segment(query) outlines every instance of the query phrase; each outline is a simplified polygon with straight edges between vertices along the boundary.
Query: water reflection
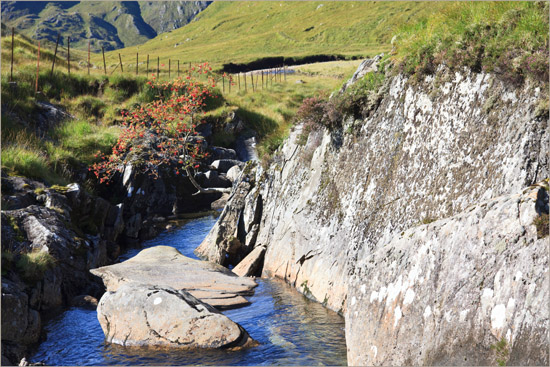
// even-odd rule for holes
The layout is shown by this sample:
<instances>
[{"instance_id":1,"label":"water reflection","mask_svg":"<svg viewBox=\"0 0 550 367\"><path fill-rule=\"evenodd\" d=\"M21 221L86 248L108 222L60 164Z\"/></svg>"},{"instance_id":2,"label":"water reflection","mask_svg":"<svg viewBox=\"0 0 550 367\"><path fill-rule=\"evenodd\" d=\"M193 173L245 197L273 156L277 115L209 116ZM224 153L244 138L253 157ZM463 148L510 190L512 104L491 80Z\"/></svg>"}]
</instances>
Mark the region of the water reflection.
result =
<instances>
[{"instance_id":1,"label":"water reflection","mask_svg":"<svg viewBox=\"0 0 550 367\"><path fill-rule=\"evenodd\" d=\"M96 312L79 308L71 308L47 324L48 339L41 345L31 361L43 361L48 365L249 365L346 365L346 352L343 317L306 298L280 280L258 279L259 286L255 290L255 294L249 298L251 305L238 309L225 311L224 314L244 327L252 337L261 343L258 347L238 351L216 350L186 350L159 348L128 348L104 343L104 336L96 316ZM163 244L173 246L185 255L194 258L193 251L206 235L216 220L213 216L190 220L174 230L162 234L153 240L144 243L144 248ZM135 256L141 249L135 249L126 254L122 260Z\"/></svg>"}]
</instances>

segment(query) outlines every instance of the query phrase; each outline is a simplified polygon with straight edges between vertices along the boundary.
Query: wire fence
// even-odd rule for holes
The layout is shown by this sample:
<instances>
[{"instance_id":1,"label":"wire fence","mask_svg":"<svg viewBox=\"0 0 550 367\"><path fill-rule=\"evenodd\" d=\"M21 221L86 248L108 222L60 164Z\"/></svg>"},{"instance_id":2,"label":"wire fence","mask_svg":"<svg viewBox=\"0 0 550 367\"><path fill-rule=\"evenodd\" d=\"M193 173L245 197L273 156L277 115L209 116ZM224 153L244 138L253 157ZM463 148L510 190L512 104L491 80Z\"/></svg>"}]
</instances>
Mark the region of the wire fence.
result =
<instances>
[{"instance_id":1,"label":"wire fence","mask_svg":"<svg viewBox=\"0 0 550 367\"><path fill-rule=\"evenodd\" d=\"M124 64L122 54L118 52L118 63L110 65L110 71L108 69L103 45L101 51L104 75L112 75L116 72L126 75L130 73L129 67L135 66L135 75L155 76L157 80L164 78L180 77L191 72L192 68L191 62L185 62L168 58L167 68L165 61L161 64L160 56L156 56L156 68L149 62L155 59L154 55L136 53L134 66L131 62ZM287 81L287 74L292 73L284 64L278 67L232 74L220 74L222 92L253 92L273 87L274 83L282 83ZM11 34L10 84L16 84L13 73L14 61L15 30L12 26ZM53 55L50 72L50 78L56 69L56 60L58 60L58 52L64 48L60 43L62 36L58 34ZM41 41L37 41L37 55L36 70L35 93L40 92L39 78L41 65L40 60ZM66 40L66 74L71 75L71 61L75 62L77 60L71 60L71 39L67 35ZM91 63L91 44L88 40L86 67L88 76L90 75L90 69L100 69ZM139 63L145 55L146 61Z\"/></svg>"}]
</instances>

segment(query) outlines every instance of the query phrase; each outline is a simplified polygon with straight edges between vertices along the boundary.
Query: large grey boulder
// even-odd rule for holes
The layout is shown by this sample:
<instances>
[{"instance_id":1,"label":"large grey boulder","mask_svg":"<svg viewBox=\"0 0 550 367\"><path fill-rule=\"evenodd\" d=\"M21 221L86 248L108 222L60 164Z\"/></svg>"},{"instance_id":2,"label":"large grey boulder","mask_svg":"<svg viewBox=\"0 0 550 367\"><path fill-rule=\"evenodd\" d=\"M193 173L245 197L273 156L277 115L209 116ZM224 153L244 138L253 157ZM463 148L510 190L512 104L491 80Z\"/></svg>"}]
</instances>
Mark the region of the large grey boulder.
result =
<instances>
[{"instance_id":1,"label":"large grey boulder","mask_svg":"<svg viewBox=\"0 0 550 367\"><path fill-rule=\"evenodd\" d=\"M221 309L243 306L250 303L242 296L251 295L257 283L251 279L239 277L223 266L205 261L196 260L186 257L174 248L166 246L156 246L142 251L134 257L121 263L90 270L92 274L101 277L108 291L113 292L117 291L119 287L129 283L136 284L145 284L173 288L177 290L184 290L208 304Z\"/></svg>"},{"instance_id":2,"label":"large grey boulder","mask_svg":"<svg viewBox=\"0 0 550 367\"><path fill-rule=\"evenodd\" d=\"M97 309L98 319L105 334L107 342L127 346L159 346L193 348L226 348L242 346L251 346L256 344L242 327L232 321L209 305L202 302L187 292L167 287L127 283L119 287L116 292L106 292L100 301Z\"/></svg>"},{"instance_id":3,"label":"large grey boulder","mask_svg":"<svg viewBox=\"0 0 550 367\"><path fill-rule=\"evenodd\" d=\"M212 165L219 173L227 173L228 170L232 167L236 165L240 167L244 167L245 163L237 160L231 159L221 159L213 162Z\"/></svg>"},{"instance_id":4,"label":"large grey boulder","mask_svg":"<svg viewBox=\"0 0 550 367\"><path fill-rule=\"evenodd\" d=\"M233 183L237 181L241 173L241 170L239 166L237 165L235 165L228 170L226 174L226 177Z\"/></svg>"}]
</instances>

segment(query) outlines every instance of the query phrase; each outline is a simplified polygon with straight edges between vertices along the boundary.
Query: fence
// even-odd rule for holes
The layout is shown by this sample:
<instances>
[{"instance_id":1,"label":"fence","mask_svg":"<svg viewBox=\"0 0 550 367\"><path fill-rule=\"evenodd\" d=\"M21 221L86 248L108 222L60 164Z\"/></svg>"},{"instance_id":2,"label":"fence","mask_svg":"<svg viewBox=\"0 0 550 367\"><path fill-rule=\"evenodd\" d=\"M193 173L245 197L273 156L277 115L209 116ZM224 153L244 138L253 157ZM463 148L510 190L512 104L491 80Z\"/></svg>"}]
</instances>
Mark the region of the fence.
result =
<instances>
[{"instance_id":1,"label":"fence","mask_svg":"<svg viewBox=\"0 0 550 367\"><path fill-rule=\"evenodd\" d=\"M243 91L246 93L250 90L254 92L272 87L274 82L282 83L287 81L287 73L289 73L285 65L281 65L280 67L234 74L226 74L220 75L221 81L222 94L226 92L226 83L228 93L231 93L232 87L239 92ZM160 69L166 65L160 63L160 56L157 56L157 65L156 69L150 69L150 54L146 55L145 69L139 67L140 54L136 51L135 68L135 75L139 76L141 71L147 77L151 71L156 76L157 80L162 76L172 77L172 60L176 66L175 72L177 77L192 71L191 63L189 61L187 70L180 69L180 60L173 60L168 57L168 68L164 70ZM102 45L101 49L103 64L103 75L112 75L118 70L124 74L124 65L122 55L118 52L118 62L111 71L108 72L105 55L104 47ZM13 27L11 30L11 54L10 77L10 83L16 84L13 76L14 54L14 41L15 31ZM39 93L40 55L41 44L38 40L37 47L37 65L36 72L35 93ZM58 52L60 45L61 35L58 34L55 46L54 54L51 67L50 78L53 74L55 69ZM67 37L67 74L71 75L70 37ZM86 67L89 76L92 65L90 60L91 50L91 45L89 40ZM126 64L126 66L131 66L131 64ZM126 74L129 73L128 67Z\"/></svg>"}]
</instances>

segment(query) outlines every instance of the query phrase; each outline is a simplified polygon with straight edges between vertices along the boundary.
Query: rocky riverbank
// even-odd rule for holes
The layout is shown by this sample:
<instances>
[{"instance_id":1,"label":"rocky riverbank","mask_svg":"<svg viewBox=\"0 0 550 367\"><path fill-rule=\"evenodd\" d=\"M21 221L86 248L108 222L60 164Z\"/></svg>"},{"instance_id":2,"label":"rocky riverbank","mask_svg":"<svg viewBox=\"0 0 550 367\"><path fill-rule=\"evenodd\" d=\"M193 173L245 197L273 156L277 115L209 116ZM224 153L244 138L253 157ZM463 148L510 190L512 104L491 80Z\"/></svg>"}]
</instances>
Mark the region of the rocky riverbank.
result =
<instances>
[{"instance_id":1,"label":"rocky riverbank","mask_svg":"<svg viewBox=\"0 0 550 367\"><path fill-rule=\"evenodd\" d=\"M182 214L210 209L216 200L223 199L220 193L193 196L196 190L186 177L167 175L156 180L129 164L115 182L110 190L104 194L110 201L90 194L76 183L65 186L47 186L42 183L21 177L2 176L2 365L16 365L26 354L29 346L42 339L42 317L58 312L65 307L73 305L87 305L94 308L104 291L101 280L89 273L90 269L112 264L126 247L137 245L140 241L151 238L165 228L167 220ZM231 149L211 147L212 157L206 166L207 171L197 175L197 181L205 187L231 187L232 182L226 172L234 165L245 164L236 160L237 154Z\"/></svg>"}]
</instances>

